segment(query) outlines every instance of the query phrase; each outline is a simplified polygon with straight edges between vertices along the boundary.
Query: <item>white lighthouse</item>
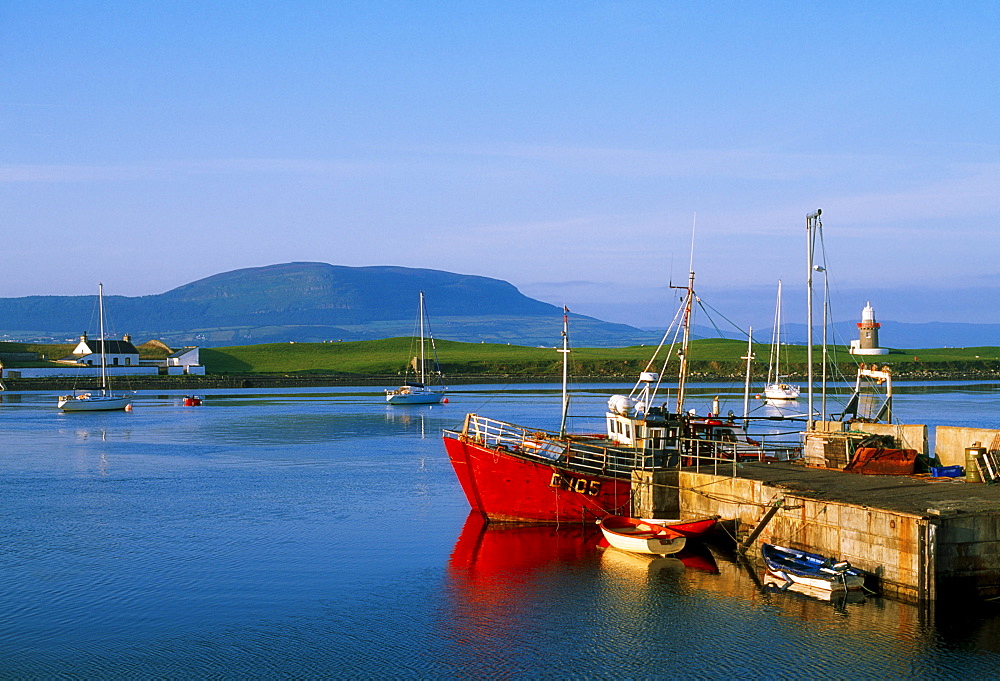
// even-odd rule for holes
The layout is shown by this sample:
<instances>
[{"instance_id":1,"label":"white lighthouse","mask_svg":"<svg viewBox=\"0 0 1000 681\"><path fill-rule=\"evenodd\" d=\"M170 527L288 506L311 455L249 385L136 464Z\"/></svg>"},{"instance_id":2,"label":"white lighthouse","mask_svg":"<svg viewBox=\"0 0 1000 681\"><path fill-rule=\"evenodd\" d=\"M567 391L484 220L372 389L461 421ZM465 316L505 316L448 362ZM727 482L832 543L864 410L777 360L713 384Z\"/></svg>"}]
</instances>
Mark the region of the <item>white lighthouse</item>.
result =
<instances>
[{"instance_id":1,"label":"white lighthouse","mask_svg":"<svg viewBox=\"0 0 1000 681\"><path fill-rule=\"evenodd\" d=\"M889 353L888 349L879 347L879 332L880 324L876 322L873 308L869 301L862 313L862 321L857 324L859 331L859 338L850 342L850 353L857 355L885 355Z\"/></svg>"}]
</instances>

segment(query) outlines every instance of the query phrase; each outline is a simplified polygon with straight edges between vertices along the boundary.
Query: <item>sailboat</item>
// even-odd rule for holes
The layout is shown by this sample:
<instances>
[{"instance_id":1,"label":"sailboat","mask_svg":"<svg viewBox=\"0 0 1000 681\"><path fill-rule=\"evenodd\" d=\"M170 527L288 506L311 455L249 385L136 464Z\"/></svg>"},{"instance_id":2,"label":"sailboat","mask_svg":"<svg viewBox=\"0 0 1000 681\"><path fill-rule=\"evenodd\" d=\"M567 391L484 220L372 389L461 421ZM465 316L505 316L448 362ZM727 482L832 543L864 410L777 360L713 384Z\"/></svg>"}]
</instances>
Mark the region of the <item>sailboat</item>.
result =
<instances>
[{"instance_id":1,"label":"sailboat","mask_svg":"<svg viewBox=\"0 0 1000 681\"><path fill-rule=\"evenodd\" d=\"M126 393L114 394L111 390L107 372L103 298L103 284L99 283L100 352L101 360L101 389L99 394L89 392L59 397L58 407L65 412L131 410L132 400L132 394Z\"/></svg>"},{"instance_id":2,"label":"sailboat","mask_svg":"<svg viewBox=\"0 0 1000 681\"><path fill-rule=\"evenodd\" d=\"M781 358L781 315L782 283L779 279L770 361L767 382L764 391L765 398L769 400L796 400L800 395L800 387L781 381L787 377L780 374Z\"/></svg>"},{"instance_id":3,"label":"sailboat","mask_svg":"<svg viewBox=\"0 0 1000 681\"><path fill-rule=\"evenodd\" d=\"M397 405L420 404L438 404L445 401L443 378L434 347L433 338L430 334L426 315L424 291L420 291L419 296L418 318L420 335L419 342L419 355L412 360L416 365L416 374L420 380L412 381L406 381L403 386L392 390L386 390L386 401L390 404ZM425 348L429 339L434 357L435 369L440 385L431 387L426 385L426 367Z\"/></svg>"}]
</instances>

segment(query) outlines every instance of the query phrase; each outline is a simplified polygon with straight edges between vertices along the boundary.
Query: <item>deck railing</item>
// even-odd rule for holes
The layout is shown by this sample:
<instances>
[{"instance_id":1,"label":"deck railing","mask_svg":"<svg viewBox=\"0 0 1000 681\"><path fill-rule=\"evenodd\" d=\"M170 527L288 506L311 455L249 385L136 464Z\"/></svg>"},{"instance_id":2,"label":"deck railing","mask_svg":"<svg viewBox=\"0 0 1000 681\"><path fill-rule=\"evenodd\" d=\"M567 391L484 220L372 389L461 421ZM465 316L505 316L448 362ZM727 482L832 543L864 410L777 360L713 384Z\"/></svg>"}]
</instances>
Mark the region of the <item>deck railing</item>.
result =
<instances>
[{"instance_id":1,"label":"deck railing","mask_svg":"<svg viewBox=\"0 0 1000 681\"><path fill-rule=\"evenodd\" d=\"M574 435L560 438L556 432L533 429L469 413L461 431L445 430L444 436L458 439L466 439L491 449L497 449L539 460L544 460L585 473L618 477L629 477L633 469L647 470L692 467L699 471L710 467L715 473L736 476L739 464L744 462L796 458L801 455L801 448L794 444L759 441L759 444L683 437L673 448L655 450L611 444L605 437Z\"/></svg>"}]
</instances>

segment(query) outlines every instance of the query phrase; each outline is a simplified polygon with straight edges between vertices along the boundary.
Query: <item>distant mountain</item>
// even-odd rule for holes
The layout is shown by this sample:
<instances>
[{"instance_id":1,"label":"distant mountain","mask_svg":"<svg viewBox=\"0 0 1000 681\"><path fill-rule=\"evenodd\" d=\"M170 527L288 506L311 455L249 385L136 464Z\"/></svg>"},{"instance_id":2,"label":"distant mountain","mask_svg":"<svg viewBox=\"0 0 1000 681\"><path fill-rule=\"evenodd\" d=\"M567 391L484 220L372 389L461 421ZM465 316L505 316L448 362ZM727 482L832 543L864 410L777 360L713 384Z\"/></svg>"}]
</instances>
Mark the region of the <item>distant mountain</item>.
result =
<instances>
[{"instance_id":1,"label":"distant mountain","mask_svg":"<svg viewBox=\"0 0 1000 681\"><path fill-rule=\"evenodd\" d=\"M424 289L434 337L453 340L553 346L560 343L562 308L527 297L510 283L496 279L434 270L384 266L350 267L311 262L297 262L230 271L193 282L161 294L137 297L105 296L110 336L128 333L138 342L156 338L176 347L188 344L211 346L297 341L363 340L414 335L418 292ZM97 335L97 308L95 296L36 296L0 299L0 340L73 341L83 332ZM902 348L1000 346L1000 324L913 323L882 322L881 339L885 347ZM657 343L664 330L646 330L571 313L571 343L576 346L607 347ZM856 321L836 322L830 342L846 343L857 337ZM786 325L786 342L805 344L807 335L803 324ZM693 337L740 337L740 332L720 333L716 328L694 326ZM768 342L770 337L757 333L757 342Z\"/></svg>"},{"instance_id":2,"label":"distant mountain","mask_svg":"<svg viewBox=\"0 0 1000 681\"><path fill-rule=\"evenodd\" d=\"M506 342L524 345L555 345L560 343L562 308L524 296L510 283L495 279L434 270L397 267L349 267L309 262L298 262L232 271L195 281L162 294L137 297L105 296L106 316L112 321L108 335L128 333L138 341L154 337L176 347L185 344L221 345L295 341L362 340L415 334L418 292L424 289L434 337L469 342ZM96 335L96 296L35 296L20 298L0 298L0 333L9 339L66 341L86 331ZM572 343L581 346L619 346L655 342L657 334L572 313Z\"/></svg>"}]
</instances>

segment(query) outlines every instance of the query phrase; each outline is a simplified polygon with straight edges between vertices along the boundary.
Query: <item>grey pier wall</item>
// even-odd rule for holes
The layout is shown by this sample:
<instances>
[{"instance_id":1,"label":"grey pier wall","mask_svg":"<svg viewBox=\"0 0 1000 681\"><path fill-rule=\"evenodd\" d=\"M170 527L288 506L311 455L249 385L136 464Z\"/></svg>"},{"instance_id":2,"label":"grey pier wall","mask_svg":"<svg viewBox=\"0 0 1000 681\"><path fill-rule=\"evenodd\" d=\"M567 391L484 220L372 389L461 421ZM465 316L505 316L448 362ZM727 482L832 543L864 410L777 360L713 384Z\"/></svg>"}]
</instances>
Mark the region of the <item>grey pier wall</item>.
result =
<instances>
[{"instance_id":1,"label":"grey pier wall","mask_svg":"<svg viewBox=\"0 0 1000 681\"><path fill-rule=\"evenodd\" d=\"M634 514L641 517L675 517L690 518L711 515L735 521L735 538L741 541L757 526L769 508L778 503L779 509L749 549L749 556L759 560L759 546L762 541L847 560L874 576L879 593L908 602L918 602L950 596L984 598L1000 595L1000 487L950 479L934 482L902 476L873 476L810 468L790 463L749 463L734 467L731 463L708 472L688 470L651 473L638 472L633 476Z\"/></svg>"}]
</instances>

